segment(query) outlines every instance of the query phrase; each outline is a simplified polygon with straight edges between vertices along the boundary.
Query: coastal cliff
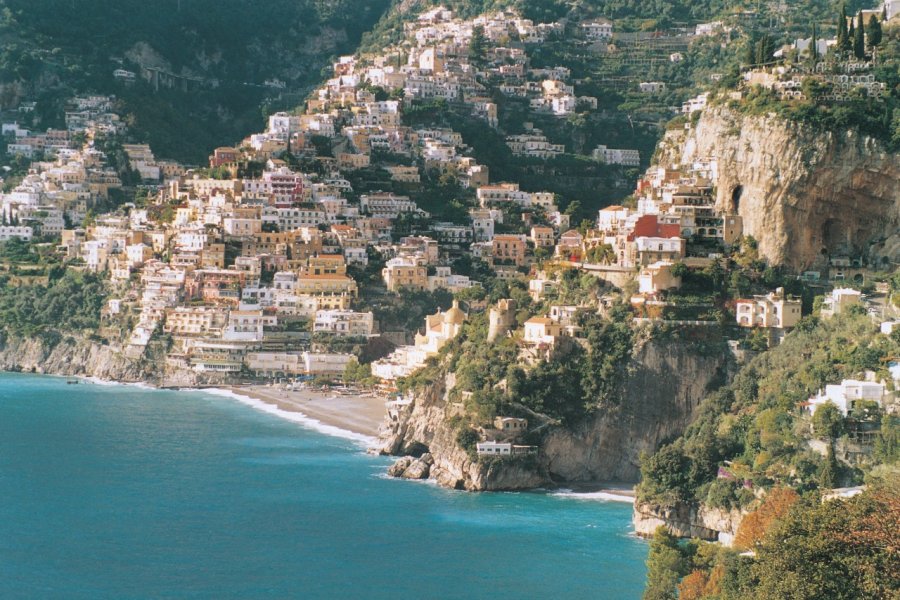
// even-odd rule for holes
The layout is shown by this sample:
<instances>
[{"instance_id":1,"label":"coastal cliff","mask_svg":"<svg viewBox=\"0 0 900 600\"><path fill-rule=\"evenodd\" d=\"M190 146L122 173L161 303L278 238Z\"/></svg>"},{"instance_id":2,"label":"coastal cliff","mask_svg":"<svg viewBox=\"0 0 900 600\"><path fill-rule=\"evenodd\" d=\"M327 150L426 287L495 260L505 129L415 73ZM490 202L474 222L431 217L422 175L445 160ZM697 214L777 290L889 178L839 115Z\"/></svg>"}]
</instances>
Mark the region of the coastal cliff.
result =
<instances>
[{"instance_id":1,"label":"coastal cliff","mask_svg":"<svg viewBox=\"0 0 900 600\"><path fill-rule=\"evenodd\" d=\"M445 487L478 491L528 489L545 486L588 485L609 482L636 483L640 477L639 460L641 453L654 451L664 441L682 433L691 422L699 402L711 390L726 383L731 375L730 360L725 352L703 353L681 341L652 339L636 345L626 365L626 372L613 403L596 409L582 420L569 426L548 420L532 432L538 447L537 454L507 458L479 457L465 450L458 441L459 433L454 417L457 409L449 399L449 392L455 383L453 373L447 374L414 395L410 402L391 410L379 451L389 455L420 457L427 454L428 469L410 460L394 469L395 475L416 478L428 477ZM405 466L415 466L413 473L404 476Z\"/></svg>"},{"instance_id":2,"label":"coastal cliff","mask_svg":"<svg viewBox=\"0 0 900 600\"><path fill-rule=\"evenodd\" d=\"M548 482L548 474L533 462L517 458L509 460L480 461L457 442L458 432L452 420L453 405L449 400L448 393L455 383L454 374L448 373L413 396L412 402L389 412L386 424L388 432L380 441L380 453L402 456L391 469L392 475L415 479L430 478L446 488L484 491L537 488Z\"/></svg>"},{"instance_id":3,"label":"coastal cliff","mask_svg":"<svg viewBox=\"0 0 900 600\"><path fill-rule=\"evenodd\" d=\"M664 525L676 536L688 538L697 538L709 541L718 541L729 547L746 513L738 509L727 510L699 505L678 504L671 507L646 503L639 503L634 506L633 523L637 534L643 537L652 537L657 527Z\"/></svg>"},{"instance_id":4,"label":"coastal cliff","mask_svg":"<svg viewBox=\"0 0 900 600\"><path fill-rule=\"evenodd\" d=\"M824 267L828 256L865 256L874 264L900 261L900 156L887 150L877 141L850 130L839 134L817 130L808 125L785 120L774 115L749 116L723 106L714 106L705 110L692 128L669 131L658 147L657 163L664 166L694 163L716 157L717 169L713 183L717 189L716 203L720 210L742 216L744 233L758 240L760 254L774 264L782 264L796 271Z\"/></svg>"},{"instance_id":5,"label":"coastal cliff","mask_svg":"<svg viewBox=\"0 0 900 600\"><path fill-rule=\"evenodd\" d=\"M82 376L127 383L147 383L163 387L186 387L227 383L225 379L216 374L198 374L193 372L166 368L164 355L152 347L140 358L131 358L116 344L104 343L91 338L77 335L53 335L29 337L22 337L0 334L0 370L71 376Z\"/></svg>"}]
</instances>

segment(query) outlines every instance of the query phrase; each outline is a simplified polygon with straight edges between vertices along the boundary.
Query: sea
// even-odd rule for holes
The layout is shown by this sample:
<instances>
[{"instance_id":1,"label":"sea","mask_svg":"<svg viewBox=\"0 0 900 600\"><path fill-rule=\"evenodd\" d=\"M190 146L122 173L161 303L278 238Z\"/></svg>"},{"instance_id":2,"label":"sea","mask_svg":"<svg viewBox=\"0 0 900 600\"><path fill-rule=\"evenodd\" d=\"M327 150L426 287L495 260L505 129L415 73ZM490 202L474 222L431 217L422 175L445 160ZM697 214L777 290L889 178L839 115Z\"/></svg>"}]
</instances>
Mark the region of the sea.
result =
<instances>
[{"instance_id":1,"label":"sea","mask_svg":"<svg viewBox=\"0 0 900 600\"><path fill-rule=\"evenodd\" d=\"M4 599L256 599L260 598L405 599L639 598L644 584L647 544L632 534L629 503L602 500L603 496L553 492L469 493L442 489L428 483L393 480L384 475L389 459L366 455L362 441L322 433L310 425L282 419L222 395L199 392L164 391L124 385L68 384L66 378L0 373L0 597Z\"/></svg>"}]
</instances>

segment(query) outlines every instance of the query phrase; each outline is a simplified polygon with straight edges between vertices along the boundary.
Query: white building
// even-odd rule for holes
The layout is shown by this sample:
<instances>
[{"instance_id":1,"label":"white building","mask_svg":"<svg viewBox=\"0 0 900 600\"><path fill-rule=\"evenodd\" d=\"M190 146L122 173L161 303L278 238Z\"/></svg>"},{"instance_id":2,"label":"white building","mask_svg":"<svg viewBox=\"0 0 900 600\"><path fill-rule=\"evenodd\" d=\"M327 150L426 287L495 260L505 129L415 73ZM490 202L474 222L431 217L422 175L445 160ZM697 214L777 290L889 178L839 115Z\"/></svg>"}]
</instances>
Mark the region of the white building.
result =
<instances>
[{"instance_id":1,"label":"white building","mask_svg":"<svg viewBox=\"0 0 900 600\"><path fill-rule=\"evenodd\" d=\"M654 81L652 82L640 82L638 87L641 93L651 94L663 92L666 88L666 84L664 82Z\"/></svg>"},{"instance_id":2,"label":"white building","mask_svg":"<svg viewBox=\"0 0 900 600\"><path fill-rule=\"evenodd\" d=\"M607 40L612 38L613 34L613 23L606 19L601 18L580 23L580 27L588 40Z\"/></svg>"},{"instance_id":3,"label":"white building","mask_svg":"<svg viewBox=\"0 0 900 600\"><path fill-rule=\"evenodd\" d=\"M31 241L33 234L33 229L29 226L0 226L0 242L4 242L14 238L21 239L25 241Z\"/></svg>"},{"instance_id":4,"label":"white building","mask_svg":"<svg viewBox=\"0 0 900 600\"><path fill-rule=\"evenodd\" d=\"M341 336L368 336L372 335L374 324L373 312L356 312L348 310L321 310L316 312L313 331L318 332L332 333Z\"/></svg>"},{"instance_id":5,"label":"white building","mask_svg":"<svg viewBox=\"0 0 900 600\"><path fill-rule=\"evenodd\" d=\"M875 402L882 408L885 395L885 385L880 383L848 379L843 381L838 385L827 385L824 391L820 391L817 395L810 398L807 407L810 413L814 413L819 406L828 403L834 404L840 411L842 415L846 417L858 401L862 400Z\"/></svg>"},{"instance_id":6,"label":"white building","mask_svg":"<svg viewBox=\"0 0 900 600\"><path fill-rule=\"evenodd\" d=\"M689 115L696 111L703 111L707 106L709 94L708 92L699 95L686 101L682 106L681 113Z\"/></svg>"},{"instance_id":7,"label":"white building","mask_svg":"<svg viewBox=\"0 0 900 600\"><path fill-rule=\"evenodd\" d=\"M824 318L829 318L835 315L842 313L851 306L860 305L862 300L862 294L857 290L849 288L837 288L832 291L830 295L825 297L821 310L821 316Z\"/></svg>"},{"instance_id":8,"label":"white building","mask_svg":"<svg viewBox=\"0 0 900 600\"><path fill-rule=\"evenodd\" d=\"M459 291L471 287L476 284L467 276L452 273L450 267L444 266L440 266L436 268L436 274L428 276L428 290L433 291L440 289L446 289L452 292Z\"/></svg>"},{"instance_id":9,"label":"white building","mask_svg":"<svg viewBox=\"0 0 900 600\"><path fill-rule=\"evenodd\" d=\"M613 164L627 166L640 166L640 156L638 150L628 149L617 149L609 148L604 145L600 145L592 151L592 157L597 160L606 164Z\"/></svg>"},{"instance_id":10,"label":"white building","mask_svg":"<svg viewBox=\"0 0 900 600\"><path fill-rule=\"evenodd\" d=\"M496 456L508 456L525 455L533 453L537 450L535 446L517 445L507 442L485 441L476 444L476 450L479 455Z\"/></svg>"}]
</instances>

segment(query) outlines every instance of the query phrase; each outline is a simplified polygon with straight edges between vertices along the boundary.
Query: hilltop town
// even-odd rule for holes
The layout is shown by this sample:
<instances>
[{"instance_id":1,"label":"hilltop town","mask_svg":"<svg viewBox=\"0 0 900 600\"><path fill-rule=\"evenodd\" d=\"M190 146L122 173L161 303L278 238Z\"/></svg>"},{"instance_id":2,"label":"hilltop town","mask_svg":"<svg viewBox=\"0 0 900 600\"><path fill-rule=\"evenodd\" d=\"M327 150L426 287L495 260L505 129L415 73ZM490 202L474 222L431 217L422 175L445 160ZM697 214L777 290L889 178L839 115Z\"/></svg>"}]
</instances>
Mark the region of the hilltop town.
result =
<instances>
[{"instance_id":1,"label":"hilltop town","mask_svg":"<svg viewBox=\"0 0 900 600\"><path fill-rule=\"evenodd\" d=\"M672 534L747 546L741 525L777 489L853 498L900 460L900 273L897 55L900 44L900 0L887 0L876 8L835 14L835 34L760 26L757 11L741 9L723 19L642 31L591 11L538 23L512 8L468 17L440 5L403 18L402 26L356 54L336 57L319 86L294 110L266 110L264 130L211 152L205 165L192 165L159 156L113 94L82 93L66 98L62 127L43 127L38 102L26 98L2 115L3 188L0 197L0 364L4 369L92 376L173 387L265 385L269 399L326 389L372 394L383 419L374 451L398 457L389 474L469 490L503 490L604 482L636 483L636 531L650 537L663 524ZM170 71L118 64L112 75L123 92L194 88ZM711 580L714 559L696 569ZM264 86L282 91L285 82L270 78Z\"/></svg>"},{"instance_id":2,"label":"hilltop town","mask_svg":"<svg viewBox=\"0 0 900 600\"><path fill-rule=\"evenodd\" d=\"M112 96L72 97L65 114L66 129L31 132L16 119L2 124L7 154L14 158L2 202L0 237L11 249L4 264L7 288L49 285L63 273L78 286L77 274L99 278L104 288L102 312L91 335L161 382L340 381L411 393L417 373L440 357L474 315L489 315L488 340L514 339L516 364L553 365L579 346L589 349L593 315L621 320L624 306L631 326L688 327L726 338L735 356L774 346L811 311L815 290L828 298L815 312L831 316L861 305L891 333L897 311L888 299L891 261L871 264L846 244L829 247L801 274L768 266L740 213L743 188L718 189L720 157L711 155L687 162L661 156L638 177L633 193L617 204L606 201L590 220L571 221L584 208L552 191L494 177L474 146L444 116L448 108L498 137L511 158L538 166L570 158L618 172L648 164L637 149L598 145L585 155L535 126L597 111L599 98L576 91L586 86L565 65L534 67L533 51L574 31L580 44L607 55L632 38L615 36L615 24L607 19L537 24L509 10L465 20L439 6L404 24L403 40L374 53L340 57L332 66L332 76L311 94L303 110L270 114L266 128L233 147L216 147L202 169L156 158L148 144L124 143L129 130ZM662 143L676 143L706 110L725 105L740 109L766 91L779 101L804 101L811 93L837 103L857 97L856 89L877 102L886 88L872 73L879 60L874 44L842 54L843 41L811 38L781 49L748 47L780 61L747 63L737 90L703 92L670 110L683 116L672 121ZM474 409L501 429L515 423L515 436L481 428L477 453L513 454L513 442L527 431L527 420L497 413L498 406ZM503 99L514 99L525 111L516 133L501 128ZM716 21L682 33L690 39L718 36L727 44L733 29ZM386 435L393 435L410 398L399 397L390 409ZM861 11L859 21L890 21L897 6L889 1L880 11ZM632 79L635 95L664 93L666 83ZM460 388L466 410L485 402L478 390ZM675 33L659 50L670 51L680 44ZM35 109L28 101L17 108L21 117ZM684 57L673 51L666 59L675 64ZM893 405L884 392L881 409Z\"/></svg>"},{"instance_id":3,"label":"hilltop town","mask_svg":"<svg viewBox=\"0 0 900 600\"><path fill-rule=\"evenodd\" d=\"M277 377L340 375L357 356L333 348L364 347L378 334L405 335L375 315L379 303L396 293L446 291L467 299L484 298L485 278L508 281L525 280L536 301L556 286L548 266L579 269L620 288L633 278L639 283L630 300L641 317L657 317L667 305L662 296L680 287L686 271L708 269L746 239L738 211L741 189L731 190L729 202L716 202L717 156L689 164L655 164L641 177L629 205L604 206L593 223L573 223L551 191L526 191L515 181L493 181L489 167L478 162L459 131L417 122L437 101L458 105L489 128L499 127L495 94L527 99L530 112L561 118L597 107L597 98L575 94L576 84L566 66L532 68L530 51L563 31L565 23L536 24L513 13L497 13L463 21L439 6L405 25L405 40L379 54L341 57L333 66L333 76L312 94L303 113L273 113L266 130L233 147L215 149L205 169L188 169L174 161L158 160L147 145L119 143L127 127L113 109L114 97L74 97L66 114L66 129L34 134L13 121L2 125L10 156L31 161L27 173L2 197L2 238L50 243L66 268L106 274L112 291L104 310L104 325L131 359L139 360L155 335L170 339L166 367L204 373ZM439 350L445 337L429 335L427 341L401 348L375 365L375 374L384 382L408 375ZM525 122L525 132L504 137L512 156L541 162L567 151ZM783 97L809 85L787 68L747 70L748 85L776 89ZM638 150L599 145L589 160L629 167L641 165ZM786 329L800 320L797 305L789 315L746 317L745 304L738 304L737 323ZM587 44L612 42L614 23L596 18L576 27ZM525 326L526 339L552 344L563 330L538 315ZM832 278L863 271L850 268L850 256L831 257ZM877 98L885 85L861 74L843 86L860 85ZM709 92L686 102L680 111L692 116L706 108ZM137 201L115 207L124 187L137 185ZM696 27L700 36L723 30L721 22ZM863 73L872 63L848 62L843 69ZM770 313L774 300L758 300L759 312ZM825 72L824 62L816 62L810 73ZM652 91L654 86L640 81L640 91ZM823 53L831 41L819 40Z\"/></svg>"}]
</instances>

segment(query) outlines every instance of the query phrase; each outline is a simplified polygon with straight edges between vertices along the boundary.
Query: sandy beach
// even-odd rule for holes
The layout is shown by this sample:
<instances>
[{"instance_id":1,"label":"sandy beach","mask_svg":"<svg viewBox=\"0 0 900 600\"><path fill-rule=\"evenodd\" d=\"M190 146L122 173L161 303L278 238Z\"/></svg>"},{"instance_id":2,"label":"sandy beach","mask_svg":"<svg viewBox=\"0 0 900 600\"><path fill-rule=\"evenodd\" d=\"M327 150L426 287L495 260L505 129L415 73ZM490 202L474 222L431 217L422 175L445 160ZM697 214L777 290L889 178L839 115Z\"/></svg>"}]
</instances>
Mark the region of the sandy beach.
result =
<instances>
[{"instance_id":1,"label":"sandy beach","mask_svg":"<svg viewBox=\"0 0 900 600\"><path fill-rule=\"evenodd\" d=\"M276 406L281 410L299 413L328 425L370 437L377 437L378 429L386 413L385 398L365 392L347 392L341 393L335 390L304 389L293 391L285 391L278 388L262 385L246 385L227 388L234 393L253 398Z\"/></svg>"}]
</instances>

